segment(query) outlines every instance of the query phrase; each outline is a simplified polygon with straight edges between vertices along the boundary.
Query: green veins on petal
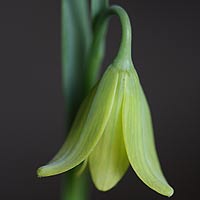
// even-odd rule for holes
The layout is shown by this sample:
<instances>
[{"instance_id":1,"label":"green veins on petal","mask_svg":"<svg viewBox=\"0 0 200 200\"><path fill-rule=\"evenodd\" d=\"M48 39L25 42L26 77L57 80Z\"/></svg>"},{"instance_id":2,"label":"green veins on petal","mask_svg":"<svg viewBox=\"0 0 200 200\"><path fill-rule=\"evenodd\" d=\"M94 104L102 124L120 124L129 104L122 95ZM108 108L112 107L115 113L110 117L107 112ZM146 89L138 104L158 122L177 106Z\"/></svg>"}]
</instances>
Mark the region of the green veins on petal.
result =
<instances>
[{"instance_id":1,"label":"green veins on petal","mask_svg":"<svg viewBox=\"0 0 200 200\"><path fill-rule=\"evenodd\" d=\"M133 66L125 67L114 64L109 67L100 81L91 91L82 104L71 129L68 138L54 158L46 165L38 169L38 176L49 176L59 174L73 168L82 163L77 173L80 174L84 169L88 162L94 184L99 190L106 191L110 189L116 185L125 173L130 163L132 167L140 179L148 186L162 195L169 196L173 195L173 190L168 184L161 170L154 142L153 131L150 111L136 72Z\"/></svg>"},{"instance_id":2,"label":"green veins on petal","mask_svg":"<svg viewBox=\"0 0 200 200\"><path fill-rule=\"evenodd\" d=\"M126 149L130 163L134 170L141 180L151 188L161 194L167 196L171 196L173 193L173 189L170 187L165 179L160 167L159 161L157 155L154 142L153 131L150 112L146 99L140 84L135 71L133 69L130 77L126 76L125 86L123 108L123 112L122 116L123 120L123 131Z\"/></svg>"},{"instance_id":3,"label":"green veins on petal","mask_svg":"<svg viewBox=\"0 0 200 200\"><path fill-rule=\"evenodd\" d=\"M123 79L125 75L124 73L119 74L119 79L114 102L109 120L108 121L102 136L98 143L92 152L89 157L89 165L93 181L95 185L98 189L102 191L106 191L114 187L117 183L122 177L126 171L129 165L129 163L126 152L123 139L122 130L122 108L123 92L124 86Z\"/></svg>"},{"instance_id":4,"label":"green veins on petal","mask_svg":"<svg viewBox=\"0 0 200 200\"><path fill-rule=\"evenodd\" d=\"M59 174L69 170L76 166L86 159L90 153L96 145L100 138L103 132L110 115L110 114L114 100L117 84L118 79L118 75L115 69L109 68L103 76L101 81L97 87L96 93L91 93L84 102L81 107L79 113L76 118L66 142L58 153L50 163L46 165L39 168L37 172L39 177L48 176Z\"/></svg>"}]
</instances>

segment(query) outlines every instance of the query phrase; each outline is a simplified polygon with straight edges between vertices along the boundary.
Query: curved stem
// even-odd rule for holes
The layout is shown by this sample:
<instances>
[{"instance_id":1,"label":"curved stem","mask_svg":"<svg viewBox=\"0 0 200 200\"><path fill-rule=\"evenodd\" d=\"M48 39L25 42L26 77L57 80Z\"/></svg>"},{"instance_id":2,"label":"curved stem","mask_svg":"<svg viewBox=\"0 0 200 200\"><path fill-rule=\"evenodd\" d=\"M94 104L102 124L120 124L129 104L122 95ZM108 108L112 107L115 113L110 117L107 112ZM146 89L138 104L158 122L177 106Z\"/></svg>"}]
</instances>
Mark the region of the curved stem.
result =
<instances>
[{"instance_id":1,"label":"curved stem","mask_svg":"<svg viewBox=\"0 0 200 200\"><path fill-rule=\"evenodd\" d=\"M119 18L121 23L122 29L122 38L117 56L113 62L115 62L119 64L125 68L128 66L129 67L132 62L131 59L131 43L132 37L131 26L129 18L126 12L122 7L114 5L106 9L105 10L99 17L97 17L96 23L94 27L94 36L92 44L90 50L87 66L85 80L86 78L88 84L85 88L90 89L94 84L97 79L100 67L103 57L104 47L105 45L103 41L105 38L106 29L108 20L109 19L111 15L117 15Z\"/></svg>"},{"instance_id":2,"label":"curved stem","mask_svg":"<svg viewBox=\"0 0 200 200\"><path fill-rule=\"evenodd\" d=\"M98 78L99 70L100 67L103 59L105 48L105 38L107 27L107 20L103 18L101 13L100 15L95 17L95 20L93 26L93 39L92 44L89 51L89 54L86 65L85 82L85 91L86 95L87 93L95 83ZM106 11L103 11L103 17L105 12Z\"/></svg>"},{"instance_id":3,"label":"curved stem","mask_svg":"<svg viewBox=\"0 0 200 200\"><path fill-rule=\"evenodd\" d=\"M118 16L120 20L122 28L122 37L118 53L114 61L115 62L119 62L123 61L128 62L132 62L131 59L131 50L132 42L131 44L132 38L132 34L130 21L128 15L124 9L122 7L118 6L113 6L109 8L108 13L110 15L114 14Z\"/></svg>"}]
</instances>

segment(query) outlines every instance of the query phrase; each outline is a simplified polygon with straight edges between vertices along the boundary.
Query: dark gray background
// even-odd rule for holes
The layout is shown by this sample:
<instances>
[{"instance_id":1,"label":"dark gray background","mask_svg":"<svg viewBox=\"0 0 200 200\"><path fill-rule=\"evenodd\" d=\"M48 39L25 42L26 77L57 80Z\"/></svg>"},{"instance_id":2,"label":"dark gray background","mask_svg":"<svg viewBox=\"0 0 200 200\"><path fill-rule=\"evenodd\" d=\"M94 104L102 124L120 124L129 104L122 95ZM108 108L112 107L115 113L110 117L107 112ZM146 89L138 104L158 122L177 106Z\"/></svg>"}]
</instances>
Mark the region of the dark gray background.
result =
<instances>
[{"instance_id":1,"label":"dark gray background","mask_svg":"<svg viewBox=\"0 0 200 200\"><path fill-rule=\"evenodd\" d=\"M12 0L10 1L1 1L0 6L0 136L0 199L43 200L52 200L59 199L59 186L60 176L38 179L35 172L38 166L48 161L57 150L62 142L64 133L63 108L63 99L61 93L60 40L60 1L52 0ZM111 1L126 8L130 16L133 27L133 59L151 107L155 129L156 142L163 170L169 182L175 189L175 194L171 199L181 200L192 199L198 199L199 189L199 174L200 164L199 160L200 118L200 63L199 59L200 47L200 6L198 1L167 1L119 0ZM130 168L122 181L112 190L106 193L97 192L92 186L92 199L99 200L135 199L139 200L156 199L168 199L153 192L140 181ZM118 20L114 18L110 24L108 38L107 53L104 63L104 67L110 63L118 48L120 37L120 28Z\"/></svg>"}]
</instances>

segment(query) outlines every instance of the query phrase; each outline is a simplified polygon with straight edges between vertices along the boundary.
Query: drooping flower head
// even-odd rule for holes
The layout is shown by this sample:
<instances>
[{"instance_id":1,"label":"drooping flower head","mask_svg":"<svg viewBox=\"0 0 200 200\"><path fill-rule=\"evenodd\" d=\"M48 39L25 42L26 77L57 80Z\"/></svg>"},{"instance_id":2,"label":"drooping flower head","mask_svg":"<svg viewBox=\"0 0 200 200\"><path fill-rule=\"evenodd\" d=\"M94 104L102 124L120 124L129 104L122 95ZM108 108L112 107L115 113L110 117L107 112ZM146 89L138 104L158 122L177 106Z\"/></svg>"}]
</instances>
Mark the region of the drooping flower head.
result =
<instances>
[{"instance_id":1,"label":"drooping flower head","mask_svg":"<svg viewBox=\"0 0 200 200\"><path fill-rule=\"evenodd\" d=\"M92 178L95 185L99 190L106 191L115 186L125 173L130 165L141 180L152 189L163 195L170 196L173 194L173 190L168 184L161 170L155 147L150 110L138 77L131 60L130 49L128 53L124 49L118 55L114 62L109 66L99 82L93 88L83 102L78 112L67 139L61 149L51 161L46 165L38 169L38 175L41 177L59 174L67 171L77 166L83 162L88 163ZM114 7L118 13L124 14L127 21L127 16L122 9L118 7ZM130 32L125 36L131 37Z\"/></svg>"}]
</instances>

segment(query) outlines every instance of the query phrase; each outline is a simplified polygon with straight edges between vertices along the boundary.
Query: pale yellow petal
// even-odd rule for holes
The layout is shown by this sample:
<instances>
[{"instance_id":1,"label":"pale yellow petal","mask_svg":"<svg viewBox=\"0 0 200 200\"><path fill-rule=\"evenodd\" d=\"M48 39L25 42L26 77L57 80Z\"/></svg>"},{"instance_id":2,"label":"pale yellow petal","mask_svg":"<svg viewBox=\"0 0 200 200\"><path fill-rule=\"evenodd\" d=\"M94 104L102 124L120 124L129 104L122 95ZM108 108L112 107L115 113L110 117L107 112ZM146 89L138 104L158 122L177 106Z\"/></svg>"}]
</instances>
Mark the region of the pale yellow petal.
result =
<instances>
[{"instance_id":1,"label":"pale yellow petal","mask_svg":"<svg viewBox=\"0 0 200 200\"><path fill-rule=\"evenodd\" d=\"M86 107L89 106L89 109L85 108L87 110L89 110L86 114L83 108L81 115L87 117L80 118L75 125L71 131L70 135L76 134L76 136L72 136L72 138L69 145L65 145L65 148L61 152L59 156L54 158L54 160L48 164L38 169L38 176L49 176L59 174L66 171L71 169L79 164L87 158L90 153L96 145L100 138L102 134L110 115L116 90L118 79L118 74L112 68L108 68L102 79L99 84L95 95L91 104L87 103ZM78 130L81 130L80 133L74 133Z\"/></svg>"},{"instance_id":2,"label":"pale yellow petal","mask_svg":"<svg viewBox=\"0 0 200 200\"><path fill-rule=\"evenodd\" d=\"M154 141L152 124L151 120L151 116L147 102L144 94L135 71L133 69L130 76L126 78L125 85L125 89L123 107L123 129L125 144L129 160L134 170L141 180L151 188L159 193L163 195L170 196L173 194L173 190L168 184L161 170L158 158L155 147Z\"/></svg>"},{"instance_id":3,"label":"pale yellow petal","mask_svg":"<svg viewBox=\"0 0 200 200\"><path fill-rule=\"evenodd\" d=\"M124 85L123 81L125 74L120 72L119 81L114 102L112 109L111 114L103 134L100 140L95 148L92 152L89 157L89 165L93 181L98 190L105 191L110 189L115 186L122 177L126 171L129 165L129 163L126 152L123 139L122 128L122 107L123 91Z\"/></svg>"},{"instance_id":4,"label":"pale yellow petal","mask_svg":"<svg viewBox=\"0 0 200 200\"><path fill-rule=\"evenodd\" d=\"M60 159L67 154L69 154L71 150L72 149L79 138L88 115L89 110L93 101L97 89L97 85L95 85L95 87L91 90L90 94L86 97L82 103L75 119L72 125L72 126L71 130L64 143L58 152L49 163L55 162L56 161Z\"/></svg>"}]
</instances>

